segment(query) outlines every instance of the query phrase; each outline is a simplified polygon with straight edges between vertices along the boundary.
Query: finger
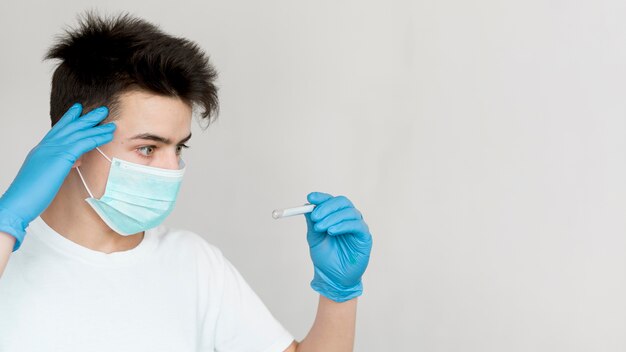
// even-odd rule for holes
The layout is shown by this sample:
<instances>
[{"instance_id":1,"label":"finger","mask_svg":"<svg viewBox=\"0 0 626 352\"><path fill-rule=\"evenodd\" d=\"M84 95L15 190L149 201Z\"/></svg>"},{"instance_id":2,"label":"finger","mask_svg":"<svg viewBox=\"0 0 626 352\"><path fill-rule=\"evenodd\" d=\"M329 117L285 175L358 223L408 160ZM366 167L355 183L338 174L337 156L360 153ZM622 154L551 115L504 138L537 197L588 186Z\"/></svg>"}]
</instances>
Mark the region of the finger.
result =
<instances>
[{"instance_id":1,"label":"finger","mask_svg":"<svg viewBox=\"0 0 626 352\"><path fill-rule=\"evenodd\" d=\"M78 157L79 157L86 152L94 149L99 146L100 146L109 142L113 139L113 133L107 133L82 139L71 146L69 151Z\"/></svg>"},{"instance_id":2,"label":"finger","mask_svg":"<svg viewBox=\"0 0 626 352\"><path fill-rule=\"evenodd\" d=\"M322 242L327 235L325 233L315 232L312 221L310 219L310 213L306 213L304 214L307 224L307 243L308 241L310 247L312 248L316 246L321 242Z\"/></svg>"},{"instance_id":3,"label":"finger","mask_svg":"<svg viewBox=\"0 0 626 352\"><path fill-rule=\"evenodd\" d=\"M326 193L318 192L312 192L307 195L307 199L311 204L315 204L316 205L321 203L333 197L332 196L332 195Z\"/></svg>"},{"instance_id":4,"label":"finger","mask_svg":"<svg viewBox=\"0 0 626 352\"><path fill-rule=\"evenodd\" d=\"M102 134L109 133L113 133L116 127L115 123L108 123L103 125L102 125L83 130L78 131L71 135L67 136L63 139L63 143L67 145L72 144L82 139L91 137Z\"/></svg>"},{"instance_id":5,"label":"finger","mask_svg":"<svg viewBox=\"0 0 626 352\"><path fill-rule=\"evenodd\" d=\"M86 114L76 119L60 130L56 137L57 138L64 138L78 131L91 127L95 125L106 118L108 114L108 110L105 106L92 110Z\"/></svg>"},{"instance_id":6,"label":"finger","mask_svg":"<svg viewBox=\"0 0 626 352\"><path fill-rule=\"evenodd\" d=\"M82 106L80 103L76 103L71 106L53 126L46 136L43 138L53 138L55 134L56 134L68 124L75 120L81 114L82 110Z\"/></svg>"},{"instance_id":7,"label":"finger","mask_svg":"<svg viewBox=\"0 0 626 352\"><path fill-rule=\"evenodd\" d=\"M359 241L364 242L371 242L371 235L369 229L367 225L364 221L360 220L348 220L332 226L327 231L329 235L333 236L350 234L355 236Z\"/></svg>"},{"instance_id":8,"label":"finger","mask_svg":"<svg viewBox=\"0 0 626 352\"><path fill-rule=\"evenodd\" d=\"M341 209L353 206L350 200L344 196L339 195L333 198L329 199L318 205L314 209L311 214L311 219L316 222L324 218L329 215L329 214Z\"/></svg>"},{"instance_id":9,"label":"finger","mask_svg":"<svg viewBox=\"0 0 626 352\"><path fill-rule=\"evenodd\" d=\"M358 220L362 219L361 213L357 209L353 207L348 207L335 212L330 214L315 224L314 229L319 232L324 232L330 227L343 221L350 220Z\"/></svg>"}]
</instances>

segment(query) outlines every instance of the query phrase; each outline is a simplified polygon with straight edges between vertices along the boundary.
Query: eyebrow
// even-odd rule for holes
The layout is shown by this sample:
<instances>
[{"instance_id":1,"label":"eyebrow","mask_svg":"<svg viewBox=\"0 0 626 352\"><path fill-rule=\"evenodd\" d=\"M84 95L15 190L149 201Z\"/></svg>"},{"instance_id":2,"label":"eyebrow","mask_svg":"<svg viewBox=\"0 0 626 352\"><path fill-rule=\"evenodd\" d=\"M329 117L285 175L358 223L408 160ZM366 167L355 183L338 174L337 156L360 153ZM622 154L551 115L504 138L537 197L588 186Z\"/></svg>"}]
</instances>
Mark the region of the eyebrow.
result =
<instances>
[{"instance_id":1,"label":"eyebrow","mask_svg":"<svg viewBox=\"0 0 626 352\"><path fill-rule=\"evenodd\" d=\"M140 139L151 140L166 144L166 145L170 145L172 141L168 138L149 133L141 133L127 139L129 140ZM191 132L189 135L178 142L177 144L181 144L186 142L191 138L192 134Z\"/></svg>"}]
</instances>

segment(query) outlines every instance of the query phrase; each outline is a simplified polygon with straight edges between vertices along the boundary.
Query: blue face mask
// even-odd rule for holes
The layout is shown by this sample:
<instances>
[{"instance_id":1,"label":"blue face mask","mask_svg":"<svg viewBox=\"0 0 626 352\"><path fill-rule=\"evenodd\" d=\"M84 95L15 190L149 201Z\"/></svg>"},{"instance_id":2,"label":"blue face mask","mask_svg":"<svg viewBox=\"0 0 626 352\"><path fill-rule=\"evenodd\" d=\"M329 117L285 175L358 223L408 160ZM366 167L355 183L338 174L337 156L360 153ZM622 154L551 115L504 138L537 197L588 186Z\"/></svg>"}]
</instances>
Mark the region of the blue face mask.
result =
<instances>
[{"instance_id":1,"label":"blue face mask","mask_svg":"<svg viewBox=\"0 0 626 352\"><path fill-rule=\"evenodd\" d=\"M180 158L179 169L175 170L147 166L114 158L110 160L97 146L96 148L111 164L107 182L103 196L99 199L94 198L85 181L78 167L76 169L91 198L84 198L88 203L111 229L124 236L131 235L157 226L163 222L173 209L186 167L184 161Z\"/></svg>"}]
</instances>

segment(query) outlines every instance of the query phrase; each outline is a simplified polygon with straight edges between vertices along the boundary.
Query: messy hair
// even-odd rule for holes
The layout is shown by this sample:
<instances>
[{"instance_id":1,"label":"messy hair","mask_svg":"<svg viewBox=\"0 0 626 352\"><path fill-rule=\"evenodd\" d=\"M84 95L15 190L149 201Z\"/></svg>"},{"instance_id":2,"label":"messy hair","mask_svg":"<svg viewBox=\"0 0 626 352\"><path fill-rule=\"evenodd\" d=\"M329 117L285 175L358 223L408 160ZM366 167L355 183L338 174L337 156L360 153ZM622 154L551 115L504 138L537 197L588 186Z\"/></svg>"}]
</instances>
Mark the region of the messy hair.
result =
<instances>
[{"instance_id":1,"label":"messy hair","mask_svg":"<svg viewBox=\"0 0 626 352\"><path fill-rule=\"evenodd\" d=\"M206 123L206 127L217 118L219 110L217 93L218 89L214 83L217 73L214 67L209 63L209 59L197 44L184 38L171 36L161 31L158 26L124 12L112 17L100 17L89 10L78 16L79 25L78 29L64 29L65 34L55 37L56 41L47 52L43 60L52 59L62 60L52 75L50 102L50 117L53 126L75 102L82 103L84 112L104 104L110 110L106 121L114 120L119 117L120 95L130 91L145 91L154 94L179 98L191 107L201 106L203 110L200 116Z\"/></svg>"}]
</instances>

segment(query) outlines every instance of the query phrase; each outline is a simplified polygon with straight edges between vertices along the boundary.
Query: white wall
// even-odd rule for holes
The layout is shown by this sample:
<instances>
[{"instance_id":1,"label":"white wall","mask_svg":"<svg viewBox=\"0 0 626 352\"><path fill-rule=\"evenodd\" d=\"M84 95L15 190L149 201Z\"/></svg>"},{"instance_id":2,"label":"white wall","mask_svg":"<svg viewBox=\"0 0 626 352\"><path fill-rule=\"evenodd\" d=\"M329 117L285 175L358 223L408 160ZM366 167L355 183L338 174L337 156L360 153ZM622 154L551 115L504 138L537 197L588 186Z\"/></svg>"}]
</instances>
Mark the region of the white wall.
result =
<instances>
[{"instance_id":1,"label":"white wall","mask_svg":"<svg viewBox=\"0 0 626 352\"><path fill-rule=\"evenodd\" d=\"M308 191L347 195L363 213L375 239L371 261L363 280L365 294L359 299L356 351L626 351L626 184L626 99L626 3L618 0L484 1L443 0L419 1L178 1L159 4L149 1L108 1L20 2L0 1L0 148L3 152L0 190L7 188L29 150L42 138L49 126L49 93L53 62L41 63L46 49L65 25L74 26L76 13L90 7L109 13L124 9L160 25L165 31L197 41L209 54L220 73L221 114L218 122L203 133L194 121L194 136L185 155L189 168L176 209L167 224L196 231L225 252L280 321L299 339L303 339L314 319L318 295L308 287L313 271L306 241L304 217L275 220L270 217L271 209L305 203Z\"/></svg>"}]
</instances>

